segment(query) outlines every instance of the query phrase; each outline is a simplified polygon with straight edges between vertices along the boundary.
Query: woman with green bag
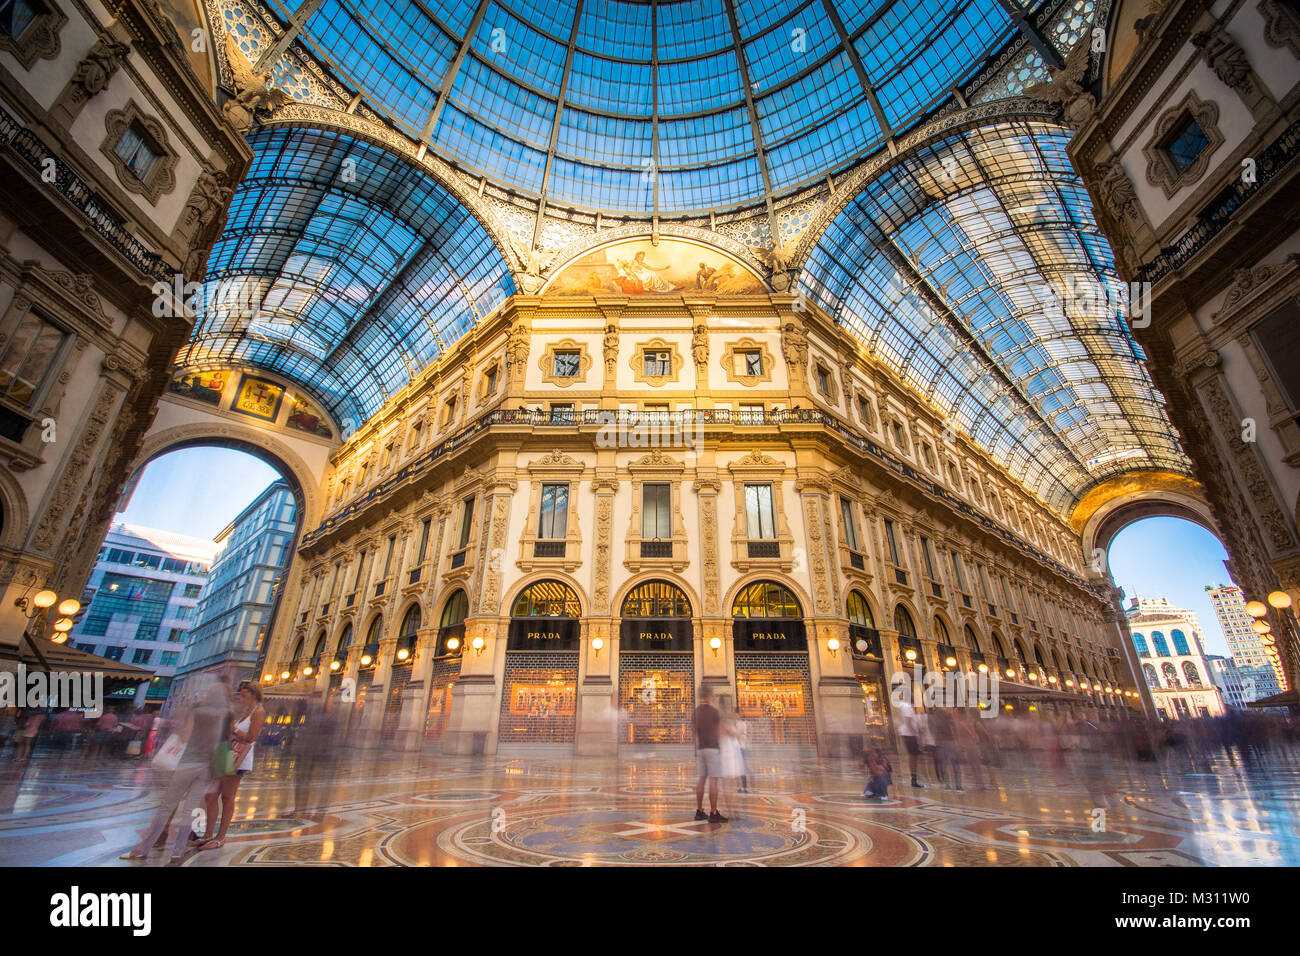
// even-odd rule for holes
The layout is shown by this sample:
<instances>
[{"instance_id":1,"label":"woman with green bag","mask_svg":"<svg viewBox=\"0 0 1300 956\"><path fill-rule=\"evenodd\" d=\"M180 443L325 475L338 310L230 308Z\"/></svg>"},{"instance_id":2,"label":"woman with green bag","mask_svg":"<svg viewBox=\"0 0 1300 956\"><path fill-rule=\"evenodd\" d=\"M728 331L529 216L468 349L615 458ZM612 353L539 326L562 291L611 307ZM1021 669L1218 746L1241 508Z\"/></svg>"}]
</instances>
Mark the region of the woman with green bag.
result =
<instances>
[{"instance_id":1,"label":"woman with green bag","mask_svg":"<svg viewBox=\"0 0 1300 956\"><path fill-rule=\"evenodd\" d=\"M236 796L242 777L252 769L254 743L265 721L261 687L251 681L244 681L239 685L236 710L241 714L213 756L213 783L205 796L205 807L207 818L206 833L197 846L200 851L221 848L234 814ZM213 831L217 817L218 799L221 804L221 821L214 837Z\"/></svg>"}]
</instances>

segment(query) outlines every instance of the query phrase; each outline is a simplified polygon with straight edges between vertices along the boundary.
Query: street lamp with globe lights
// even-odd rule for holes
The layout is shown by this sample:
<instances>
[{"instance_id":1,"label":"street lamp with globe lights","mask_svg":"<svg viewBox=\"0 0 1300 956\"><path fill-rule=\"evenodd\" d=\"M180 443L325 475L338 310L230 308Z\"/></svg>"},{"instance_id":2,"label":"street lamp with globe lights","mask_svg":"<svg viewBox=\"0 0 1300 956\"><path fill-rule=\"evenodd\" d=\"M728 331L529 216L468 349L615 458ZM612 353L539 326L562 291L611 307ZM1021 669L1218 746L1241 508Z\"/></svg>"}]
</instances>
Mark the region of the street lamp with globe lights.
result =
<instances>
[{"instance_id":1,"label":"street lamp with globe lights","mask_svg":"<svg viewBox=\"0 0 1300 956\"><path fill-rule=\"evenodd\" d=\"M38 620L43 623L45 617L50 608L55 608L59 617L53 626L52 642L61 644L67 641L69 633L74 626L73 616L81 610L81 604L77 599L69 598L60 601L58 593L46 587L30 597L24 595L15 600L15 604L23 613L27 621L22 635L29 640L33 632L33 626ZM38 623L34 631L39 632L44 628Z\"/></svg>"}]
</instances>

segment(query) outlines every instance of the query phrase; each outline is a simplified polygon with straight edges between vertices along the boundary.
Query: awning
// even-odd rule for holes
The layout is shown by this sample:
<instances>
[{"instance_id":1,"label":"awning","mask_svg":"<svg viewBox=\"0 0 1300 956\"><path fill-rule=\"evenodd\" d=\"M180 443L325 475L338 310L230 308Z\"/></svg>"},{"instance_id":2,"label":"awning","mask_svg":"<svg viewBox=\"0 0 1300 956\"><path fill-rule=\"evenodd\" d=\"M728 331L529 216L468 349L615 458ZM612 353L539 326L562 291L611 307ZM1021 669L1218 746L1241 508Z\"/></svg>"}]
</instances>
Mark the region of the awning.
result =
<instances>
[{"instance_id":1,"label":"awning","mask_svg":"<svg viewBox=\"0 0 1300 956\"><path fill-rule=\"evenodd\" d=\"M1293 689L1250 702L1246 705L1251 708L1260 708L1289 706L1300 706L1300 691Z\"/></svg>"},{"instance_id":2,"label":"awning","mask_svg":"<svg viewBox=\"0 0 1300 956\"><path fill-rule=\"evenodd\" d=\"M17 645L0 644L0 669L16 672L18 663L22 663L28 671L59 671L72 673L101 672L104 676L104 693L110 693L126 686L135 685L152 680L155 675L149 670L82 651L69 643L57 644L43 637L26 637Z\"/></svg>"},{"instance_id":3,"label":"awning","mask_svg":"<svg viewBox=\"0 0 1300 956\"><path fill-rule=\"evenodd\" d=\"M1093 698L1081 693L1054 689L1035 684L1021 683L1002 678L998 682L998 689L999 697L1012 697L1021 699L1054 700L1065 702L1084 703L1093 702Z\"/></svg>"}]
</instances>

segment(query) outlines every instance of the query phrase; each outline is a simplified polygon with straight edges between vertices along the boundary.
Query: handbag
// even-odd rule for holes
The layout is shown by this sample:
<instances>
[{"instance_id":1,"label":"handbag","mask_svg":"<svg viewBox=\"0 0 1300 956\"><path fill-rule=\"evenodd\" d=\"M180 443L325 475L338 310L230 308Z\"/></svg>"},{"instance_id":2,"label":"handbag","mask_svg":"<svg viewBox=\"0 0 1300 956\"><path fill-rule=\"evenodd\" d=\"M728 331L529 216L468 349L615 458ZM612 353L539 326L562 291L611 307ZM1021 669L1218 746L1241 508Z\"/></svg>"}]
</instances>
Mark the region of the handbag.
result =
<instances>
[{"instance_id":1,"label":"handbag","mask_svg":"<svg viewBox=\"0 0 1300 956\"><path fill-rule=\"evenodd\" d=\"M186 745L177 734L171 734L152 760L152 766L157 769L167 771L175 771L184 753Z\"/></svg>"},{"instance_id":2,"label":"handbag","mask_svg":"<svg viewBox=\"0 0 1300 956\"><path fill-rule=\"evenodd\" d=\"M143 746L143 740L136 738L127 743L125 751L126 756L132 757L141 755Z\"/></svg>"},{"instance_id":3,"label":"handbag","mask_svg":"<svg viewBox=\"0 0 1300 956\"><path fill-rule=\"evenodd\" d=\"M227 776L234 772L235 766L233 748L228 740L223 740L215 746L210 765L212 776L216 778Z\"/></svg>"}]
</instances>

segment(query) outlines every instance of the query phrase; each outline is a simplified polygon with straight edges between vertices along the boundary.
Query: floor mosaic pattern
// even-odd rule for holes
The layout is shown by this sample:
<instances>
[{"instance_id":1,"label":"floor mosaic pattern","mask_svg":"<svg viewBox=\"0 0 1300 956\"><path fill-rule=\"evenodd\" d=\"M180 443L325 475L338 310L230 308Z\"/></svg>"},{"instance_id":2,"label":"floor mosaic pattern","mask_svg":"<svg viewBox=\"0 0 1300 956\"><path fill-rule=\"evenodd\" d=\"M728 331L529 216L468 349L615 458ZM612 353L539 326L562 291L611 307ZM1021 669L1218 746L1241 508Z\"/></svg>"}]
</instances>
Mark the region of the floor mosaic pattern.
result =
<instances>
[{"instance_id":1,"label":"floor mosaic pattern","mask_svg":"<svg viewBox=\"0 0 1300 956\"><path fill-rule=\"evenodd\" d=\"M1222 757L1195 769L1109 763L1099 756L1085 766L1052 769L1028 765L990 769L964 791L896 786L885 803L869 804L860 797L863 782L850 761L760 756L751 763L750 793L724 793L725 825L694 820L694 763L681 755L611 758L395 756L362 752L329 771L296 767L289 758L269 757L242 783L231 832L224 848L191 854L183 865L327 866L489 865L496 866L925 866L1077 866L1300 865L1300 763L1279 757L1247 763ZM37 754L24 768L0 762L0 864L64 866L131 865L117 861L151 817L161 790L148 766ZM167 856L159 851L145 865L164 865Z\"/></svg>"}]
</instances>

